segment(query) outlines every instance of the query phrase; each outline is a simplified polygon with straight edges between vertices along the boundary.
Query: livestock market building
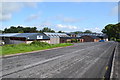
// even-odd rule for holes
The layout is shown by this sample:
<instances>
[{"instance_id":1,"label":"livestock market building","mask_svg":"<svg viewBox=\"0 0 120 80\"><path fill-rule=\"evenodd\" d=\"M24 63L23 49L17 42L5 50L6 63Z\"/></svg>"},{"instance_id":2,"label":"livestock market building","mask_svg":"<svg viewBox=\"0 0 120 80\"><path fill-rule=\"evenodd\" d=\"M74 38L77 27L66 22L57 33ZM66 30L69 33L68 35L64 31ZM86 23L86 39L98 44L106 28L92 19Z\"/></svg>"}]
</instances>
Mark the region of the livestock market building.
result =
<instances>
[{"instance_id":1,"label":"livestock market building","mask_svg":"<svg viewBox=\"0 0 120 80\"><path fill-rule=\"evenodd\" d=\"M50 44L54 44L65 43L67 42L66 39L65 39L62 38L67 38L71 36L66 35L68 34L62 33L54 33L44 32L44 34L46 34L50 39ZM62 40L61 42L61 39L64 39Z\"/></svg>"},{"instance_id":2,"label":"livestock market building","mask_svg":"<svg viewBox=\"0 0 120 80\"><path fill-rule=\"evenodd\" d=\"M80 33L76 35L78 36L76 37L80 37L84 39L84 42L99 42L99 40L103 40L108 41L108 36L106 34L98 33Z\"/></svg>"},{"instance_id":3,"label":"livestock market building","mask_svg":"<svg viewBox=\"0 0 120 80\"><path fill-rule=\"evenodd\" d=\"M50 44L55 44L64 43L71 42L72 39L76 39L80 42L83 42L83 39L80 37L74 37L76 36L72 37L74 36L69 36L68 34L64 33L50 33L46 32L43 34L46 34L50 39Z\"/></svg>"},{"instance_id":4,"label":"livestock market building","mask_svg":"<svg viewBox=\"0 0 120 80\"><path fill-rule=\"evenodd\" d=\"M84 42L84 40L81 36L77 36L77 34L73 33L65 33L71 37L68 39L75 39L79 41L77 42Z\"/></svg>"},{"instance_id":5,"label":"livestock market building","mask_svg":"<svg viewBox=\"0 0 120 80\"><path fill-rule=\"evenodd\" d=\"M44 34L42 33L8 33L4 34L0 34L0 37L4 43L5 44L16 44L23 43L27 43L27 44L32 42L36 40L38 41L50 43L50 38Z\"/></svg>"}]
</instances>

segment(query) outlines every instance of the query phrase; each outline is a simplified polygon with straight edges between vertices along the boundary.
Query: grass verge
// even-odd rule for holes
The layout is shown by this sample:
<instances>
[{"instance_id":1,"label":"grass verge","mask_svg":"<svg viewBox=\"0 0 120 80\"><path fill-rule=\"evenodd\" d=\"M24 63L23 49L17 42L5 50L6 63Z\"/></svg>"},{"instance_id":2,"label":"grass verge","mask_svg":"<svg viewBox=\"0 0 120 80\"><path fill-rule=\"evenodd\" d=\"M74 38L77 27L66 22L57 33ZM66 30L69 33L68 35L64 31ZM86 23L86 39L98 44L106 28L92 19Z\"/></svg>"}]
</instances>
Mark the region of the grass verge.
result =
<instances>
[{"instance_id":1,"label":"grass verge","mask_svg":"<svg viewBox=\"0 0 120 80\"><path fill-rule=\"evenodd\" d=\"M59 47L64 47L74 45L69 43L53 44L50 44L42 42L34 42L30 44L23 44L25 43L19 44L13 44L2 46L0 46L2 49L2 54L3 56L6 55L20 53L29 52L38 50L42 50L47 49Z\"/></svg>"}]
</instances>

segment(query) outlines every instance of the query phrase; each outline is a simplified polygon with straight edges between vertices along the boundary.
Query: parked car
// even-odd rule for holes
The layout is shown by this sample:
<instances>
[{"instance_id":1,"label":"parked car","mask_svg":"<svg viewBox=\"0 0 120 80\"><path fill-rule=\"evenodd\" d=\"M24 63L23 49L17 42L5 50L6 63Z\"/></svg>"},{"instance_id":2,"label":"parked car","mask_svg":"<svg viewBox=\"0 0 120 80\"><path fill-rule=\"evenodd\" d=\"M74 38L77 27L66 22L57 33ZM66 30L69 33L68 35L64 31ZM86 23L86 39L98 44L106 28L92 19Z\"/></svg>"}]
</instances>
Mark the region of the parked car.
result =
<instances>
[{"instance_id":1,"label":"parked car","mask_svg":"<svg viewBox=\"0 0 120 80\"><path fill-rule=\"evenodd\" d=\"M99 42L105 42L105 40L99 40Z\"/></svg>"}]
</instances>

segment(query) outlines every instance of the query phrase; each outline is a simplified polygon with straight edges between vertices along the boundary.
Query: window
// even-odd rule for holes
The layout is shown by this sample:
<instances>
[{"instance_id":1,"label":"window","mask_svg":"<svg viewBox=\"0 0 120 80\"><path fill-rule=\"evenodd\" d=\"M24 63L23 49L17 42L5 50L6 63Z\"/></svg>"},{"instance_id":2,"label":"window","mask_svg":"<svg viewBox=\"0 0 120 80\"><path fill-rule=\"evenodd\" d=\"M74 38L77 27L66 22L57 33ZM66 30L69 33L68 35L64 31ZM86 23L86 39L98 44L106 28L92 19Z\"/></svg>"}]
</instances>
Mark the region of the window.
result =
<instances>
[{"instance_id":1,"label":"window","mask_svg":"<svg viewBox=\"0 0 120 80\"><path fill-rule=\"evenodd\" d=\"M37 39L43 39L43 36L41 35L37 35Z\"/></svg>"}]
</instances>

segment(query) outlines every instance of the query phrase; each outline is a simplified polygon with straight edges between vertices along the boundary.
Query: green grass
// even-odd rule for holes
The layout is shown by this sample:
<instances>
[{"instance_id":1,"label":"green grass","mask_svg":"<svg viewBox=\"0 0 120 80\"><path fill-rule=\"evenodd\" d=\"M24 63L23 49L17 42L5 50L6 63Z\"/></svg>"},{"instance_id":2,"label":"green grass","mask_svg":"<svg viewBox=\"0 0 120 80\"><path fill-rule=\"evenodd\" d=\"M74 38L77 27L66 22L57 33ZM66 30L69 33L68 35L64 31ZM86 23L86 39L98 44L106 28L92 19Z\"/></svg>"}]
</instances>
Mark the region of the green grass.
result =
<instances>
[{"instance_id":1,"label":"green grass","mask_svg":"<svg viewBox=\"0 0 120 80\"><path fill-rule=\"evenodd\" d=\"M23 44L13 44L7 45L0 47L2 51L2 54L3 56L6 55L20 53L29 52L39 50L49 49L52 48L61 47L70 46L74 44L67 43L55 44L54 45L46 43L40 42L35 42L31 44L27 44L21 43Z\"/></svg>"}]
</instances>

